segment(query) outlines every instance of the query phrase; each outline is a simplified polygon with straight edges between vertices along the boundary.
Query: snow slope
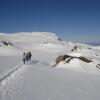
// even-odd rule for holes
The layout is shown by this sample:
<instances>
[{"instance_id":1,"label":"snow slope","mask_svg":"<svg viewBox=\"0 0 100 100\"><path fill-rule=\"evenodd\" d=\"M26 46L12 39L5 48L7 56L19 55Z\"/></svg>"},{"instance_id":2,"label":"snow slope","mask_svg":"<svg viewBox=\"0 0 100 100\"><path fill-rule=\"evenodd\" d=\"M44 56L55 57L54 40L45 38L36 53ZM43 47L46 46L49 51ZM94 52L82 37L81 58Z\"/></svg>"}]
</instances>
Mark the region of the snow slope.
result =
<instances>
[{"instance_id":1,"label":"snow slope","mask_svg":"<svg viewBox=\"0 0 100 100\"><path fill-rule=\"evenodd\" d=\"M0 34L0 100L99 100L100 96L99 94L100 90L99 88L100 82L99 78L100 76L100 69L95 66L100 63L100 49L96 47L84 44L69 42L59 41L58 37L53 33L47 32L20 32L22 33L7 34ZM52 66L52 65L56 58L57 57L62 54L67 54L75 57L77 57L72 59L69 63L65 63L64 61L60 62L57 66L53 67ZM32 57L32 61L27 63L26 65L22 65L22 54L24 52L31 51L33 56ZM76 58L82 56L83 56L87 58L87 59L91 59L93 61L91 63L87 63ZM4 45L1 41L10 42L14 45L13 46L9 45L8 46ZM77 50L71 51L75 45L76 46L78 47Z\"/></svg>"}]
</instances>

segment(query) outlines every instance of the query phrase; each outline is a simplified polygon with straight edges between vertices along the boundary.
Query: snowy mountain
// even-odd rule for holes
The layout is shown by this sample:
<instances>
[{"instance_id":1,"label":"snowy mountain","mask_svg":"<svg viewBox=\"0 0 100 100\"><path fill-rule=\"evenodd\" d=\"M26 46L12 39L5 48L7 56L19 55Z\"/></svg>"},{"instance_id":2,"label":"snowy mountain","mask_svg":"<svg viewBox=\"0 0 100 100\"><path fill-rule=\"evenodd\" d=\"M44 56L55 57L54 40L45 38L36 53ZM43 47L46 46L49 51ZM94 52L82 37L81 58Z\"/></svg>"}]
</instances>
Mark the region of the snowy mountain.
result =
<instances>
[{"instance_id":1,"label":"snowy mountain","mask_svg":"<svg viewBox=\"0 0 100 100\"><path fill-rule=\"evenodd\" d=\"M21 33L8 34L0 33L0 100L68 100L99 100L100 96L99 94L100 90L99 88L100 80L99 81L100 73L100 46L94 46L86 44L77 43L69 42L62 41L59 37L57 37L55 33L45 32L19 32ZM28 52L29 50L32 54L32 58L31 62L27 62L24 66L22 59L23 52Z\"/></svg>"}]
</instances>

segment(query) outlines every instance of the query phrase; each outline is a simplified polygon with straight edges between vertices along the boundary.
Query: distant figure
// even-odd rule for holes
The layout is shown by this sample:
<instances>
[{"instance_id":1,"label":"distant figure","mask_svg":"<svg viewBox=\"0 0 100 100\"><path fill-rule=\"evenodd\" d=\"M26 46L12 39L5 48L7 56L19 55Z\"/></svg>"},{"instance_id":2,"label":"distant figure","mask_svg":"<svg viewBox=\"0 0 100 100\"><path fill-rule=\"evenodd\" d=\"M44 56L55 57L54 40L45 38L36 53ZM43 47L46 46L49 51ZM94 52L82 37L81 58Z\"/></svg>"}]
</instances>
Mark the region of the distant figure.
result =
<instances>
[{"instance_id":1,"label":"distant figure","mask_svg":"<svg viewBox=\"0 0 100 100\"><path fill-rule=\"evenodd\" d=\"M32 55L30 51L26 53L25 56L25 60L26 62L31 61L31 59Z\"/></svg>"},{"instance_id":2,"label":"distant figure","mask_svg":"<svg viewBox=\"0 0 100 100\"><path fill-rule=\"evenodd\" d=\"M31 61L31 59L32 55L30 51L26 54L28 54L28 60Z\"/></svg>"},{"instance_id":3,"label":"distant figure","mask_svg":"<svg viewBox=\"0 0 100 100\"><path fill-rule=\"evenodd\" d=\"M31 63L31 59L32 55L30 51L26 53L24 51L23 56L23 62L24 64L28 62L29 60Z\"/></svg>"},{"instance_id":4,"label":"distant figure","mask_svg":"<svg viewBox=\"0 0 100 100\"><path fill-rule=\"evenodd\" d=\"M26 55L24 51L23 56L23 63L25 64L26 59Z\"/></svg>"}]
</instances>

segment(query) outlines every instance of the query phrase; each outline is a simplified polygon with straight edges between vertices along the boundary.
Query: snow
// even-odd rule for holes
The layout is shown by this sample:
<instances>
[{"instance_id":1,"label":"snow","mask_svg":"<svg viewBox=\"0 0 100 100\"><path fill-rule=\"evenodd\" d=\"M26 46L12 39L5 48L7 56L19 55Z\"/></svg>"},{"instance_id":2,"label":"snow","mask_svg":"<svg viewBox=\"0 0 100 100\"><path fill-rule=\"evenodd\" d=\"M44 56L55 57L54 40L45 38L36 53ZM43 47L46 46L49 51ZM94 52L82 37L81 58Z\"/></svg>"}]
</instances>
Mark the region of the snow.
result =
<instances>
[{"instance_id":1,"label":"snow","mask_svg":"<svg viewBox=\"0 0 100 100\"><path fill-rule=\"evenodd\" d=\"M99 94L100 92L100 79L99 81L100 73L100 69L99 69L95 66L100 63L100 49L94 46L86 45L88 44L75 43L71 42L59 41L57 36L53 33L47 32L21 32L19 33L9 34L9 35L2 33L0 33L0 100L99 100L100 96ZM72 60L68 63L64 62L66 61L61 61L57 66L53 67L52 66L52 65L56 58L57 57L62 54L65 54L76 57L76 58L71 59ZM33 56L32 57L32 61L27 63L26 65L22 64L22 56L23 52L29 52L27 51L31 51ZM79 59L77 59L77 57L79 57L82 56L92 60L92 62L88 63L84 62ZM13 43L13 46L7 45L9 46L6 46L1 43L2 39L4 41ZM77 45L78 49L78 50L72 52L71 49Z\"/></svg>"},{"instance_id":2,"label":"snow","mask_svg":"<svg viewBox=\"0 0 100 100\"><path fill-rule=\"evenodd\" d=\"M5 56L3 55L8 56L12 56L10 55L14 56L12 55L18 55L20 51L12 47L1 47L0 50L0 55Z\"/></svg>"},{"instance_id":3,"label":"snow","mask_svg":"<svg viewBox=\"0 0 100 100\"><path fill-rule=\"evenodd\" d=\"M70 53L69 55L77 57L84 56L80 53Z\"/></svg>"},{"instance_id":4,"label":"snow","mask_svg":"<svg viewBox=\"0 0 100 100\"><path fill-rule=\"evenodd\" d=\"M95 49L100 50L100 46L94 46L96 47L92 47Z\"/></svg>"}]
</instances>

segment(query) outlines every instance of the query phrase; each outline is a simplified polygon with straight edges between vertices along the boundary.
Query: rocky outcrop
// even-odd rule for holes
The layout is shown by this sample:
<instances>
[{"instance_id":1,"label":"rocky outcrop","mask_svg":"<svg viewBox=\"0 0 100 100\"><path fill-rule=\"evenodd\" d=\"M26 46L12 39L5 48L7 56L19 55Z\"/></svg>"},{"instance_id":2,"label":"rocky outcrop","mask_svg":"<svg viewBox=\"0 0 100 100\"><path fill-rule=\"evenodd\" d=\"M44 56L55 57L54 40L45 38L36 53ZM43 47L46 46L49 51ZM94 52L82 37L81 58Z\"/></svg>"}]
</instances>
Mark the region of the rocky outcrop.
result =
<instances>
[{"instance_id":1,"label":"rocky outcrop","mask_svg":"<svg viewBox=\"0 0 100 100\"><path fill-rule=\"evenodd\" d=\"M8 46L8 43L4 41L0 41L5 45Z\"/></svg>"},{"instance_id":2,"label":"rocky outcrop","mask_svg":"<svg viewBox=\"0 0 100 100\"><path fill-rule=\"evenodd\" d=\"M88 59L85 57L81 57L83 56L77 58L79 59L87 63L89 63L93 61L89 59Z\"/></svg>"},{"instance_id":3,"label":"rocky outcrop","mask_svg":"<svg viewBox=\"0 0 100 100\"><path fill-rule=\"evenodd\" d=\"M69 56L67 55L61 55L57 57L55 61L56 63L57 64L62 61L63 61L67 58L69 58Z\"/></svg>"},{"instance_id":4,"label":"rocky outcrop","mask_svg":"<svg viewBox=\"0 0 100 100\"><path fill-rule=\"evenodd\" d=\"M14 45L10 42L2 41L1 42L2 44L6 46L10 46L8 45L12 46Z\"/></svg>"},{"instance_id":5,"label":"rocky outcrop","mask_svg":"<svg viewBox=\"0 0 100 100\"><path fill-rule=\"evenodd\" d=\"M76 47L75 45L72 50L71 48L71 51L74 51L78 49L77 45Z\"/></svg>"},{"instance_id":6,"label":"rocky outcrop","mask_svg":"<svg viewBox=\"0 0 100 100\"><path fill-rule=\"evenodd\" d=\"M97 64L96 66L99 70L100 68L100 64Z\"/></svg>"},{"instance_id":7,"label":"rocky outcrop","mask_svg":"<svg viewBox=\"0 0 100 100\"><path fill-rule=\"evenodd\" d=\"M53 67L60 63L61 61L65 61L65 63L69 63L72 59L78 59L84 62L89 63L93 61L87 58L82 56L78 57L73 56L64 54L65 55L60 55L56 58L55 63L53 66Z\"/></svg>"}]
</instances>

